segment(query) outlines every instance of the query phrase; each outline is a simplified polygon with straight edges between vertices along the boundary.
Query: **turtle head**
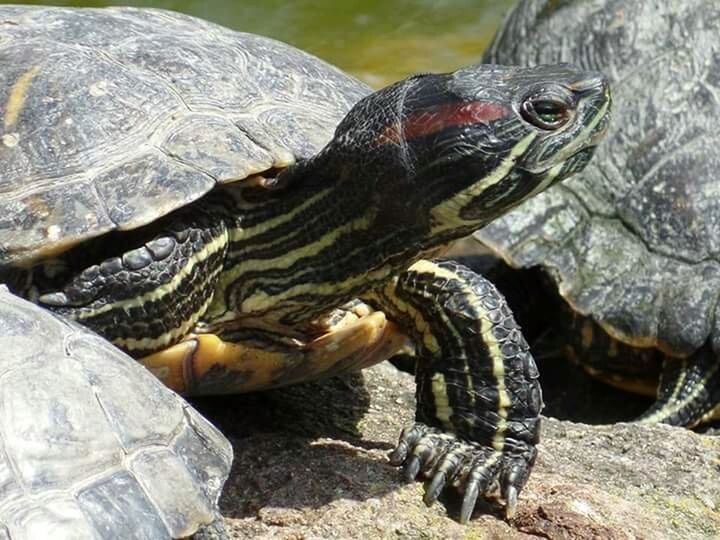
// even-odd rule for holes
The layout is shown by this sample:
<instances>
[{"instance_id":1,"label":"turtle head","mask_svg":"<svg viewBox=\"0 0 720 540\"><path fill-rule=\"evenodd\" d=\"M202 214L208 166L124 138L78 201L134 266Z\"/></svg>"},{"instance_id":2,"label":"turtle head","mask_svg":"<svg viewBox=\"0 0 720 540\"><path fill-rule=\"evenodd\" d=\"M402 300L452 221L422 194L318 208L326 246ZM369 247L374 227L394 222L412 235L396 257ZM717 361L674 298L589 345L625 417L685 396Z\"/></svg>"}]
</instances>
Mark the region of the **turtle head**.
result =
<instances>
[{"instance_id":1,"label":"turtle head","mask_svg":"<svg viewBox=\"0 0 720 540\"><path fill-rule=\"evenodd\" d=\"M553 184L583 169L592 156L597 145L606 133L610 118L611 97L607 79L601 73L585 71L568 64L559 64L525 68L490 65L478 65L462 69L448 76L446 94L453 104L449 109L451 113L442 130L443 146L438 157L429 140L417 146L425 160L418 170L422 172L418 180L430 184L436 191L443 185L444 198L431 213L444 229L452 226L479 227Z\"/></svg>"},{"instance_id":2,"label":"turtle head","mask_svg":"<svg viewBox=\"0 0 720 540\"><path fill-rule=\"evenodd\" d=\"M432 228L458 229L456 236L479 227L536 193L586 166L609 121L610 93L606 78L601 73L584 71L567 64L525 68L490 65L474 65L452 73L419 75L394 84L361 100L338 126L335 137L326 149L326 155L338 156L351 181L371 182L377 204L389 206L394 217L406 216L406 222L428 216Z\"/></svg>"},{"instance_id":3,"label":"turtle head","mask_svg":"<svg viewBox=\"0 0 720 540\"><path fill-rule=\"evenodd\" d=\"M581 70L570 64L559 64L525 68L510 68L499 66L478 66L456 72L458 86L467 86L469 93L473 93L472 79L475 71L489 69L495 71L503 83L496 86L511 109L504 118L506 130L515 124L517 130L514 135L507 137L508 142L515 145L509 152L515 159L515 168L529 174L546 179L549 173L554 181L561 180L583 168L592 156L596 146L604 136L609 125L611 100L608 82L604 74ZM498 123L497 128L501 139L504 125Z\"/></svg>"}]
</instances>

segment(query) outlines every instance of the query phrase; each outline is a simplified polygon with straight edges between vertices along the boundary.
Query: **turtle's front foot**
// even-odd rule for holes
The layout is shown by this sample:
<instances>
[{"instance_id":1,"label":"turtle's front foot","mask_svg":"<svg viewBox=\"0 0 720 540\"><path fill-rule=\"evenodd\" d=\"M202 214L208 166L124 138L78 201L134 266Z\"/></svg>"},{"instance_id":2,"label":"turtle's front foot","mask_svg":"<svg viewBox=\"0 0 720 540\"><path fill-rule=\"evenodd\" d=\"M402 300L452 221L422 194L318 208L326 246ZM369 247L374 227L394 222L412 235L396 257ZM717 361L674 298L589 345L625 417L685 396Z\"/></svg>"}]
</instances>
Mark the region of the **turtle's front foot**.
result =
<instances>
[{"instance_id":1,"label":"turtle's front foot","mask_svg":"<svg viewBox=\"0 0 720 540\"><path fill-rule=\"evenodd\" d=\"M417 406L414 425L403 432L398 446L390 457L392 463L404 466L407 477L414 478L419 474L431 480L426 488L425 503L432 504L446 486L454 486L464 493L460 521L468 522L479 496L505 499L507 516L513 515L518 495L528 477L536 456L542 403L539 375L529 348L504 299L493 285L468 269L449 261L418 261L395 282L375 293L374 300L413 336L417 350L415 372Z\"/></svg>"},{"instance_id":2,"label":"turtle's front foot","mask_svg":"<svg viewBox=\"0 0 720 540\"><path fill-rule=\"evenodd\" d=\"M462 441L449 433L418 422L402 431L398 445L389 457L391 464L403 467L405 478L409 481L416 479L419 475L430 480L425 489L424 502L429 506L435 502L445 487L452 486L464 494L460 515L460 523L468 523L479 496L502 498L506 504L506 516L511 518L515 511L518 495L527 480L537 453L535 446L520 441L512 451L507 450L509 441L505 440L505 448L502 452L475 442Z\"/></svg>"}]
</instances>

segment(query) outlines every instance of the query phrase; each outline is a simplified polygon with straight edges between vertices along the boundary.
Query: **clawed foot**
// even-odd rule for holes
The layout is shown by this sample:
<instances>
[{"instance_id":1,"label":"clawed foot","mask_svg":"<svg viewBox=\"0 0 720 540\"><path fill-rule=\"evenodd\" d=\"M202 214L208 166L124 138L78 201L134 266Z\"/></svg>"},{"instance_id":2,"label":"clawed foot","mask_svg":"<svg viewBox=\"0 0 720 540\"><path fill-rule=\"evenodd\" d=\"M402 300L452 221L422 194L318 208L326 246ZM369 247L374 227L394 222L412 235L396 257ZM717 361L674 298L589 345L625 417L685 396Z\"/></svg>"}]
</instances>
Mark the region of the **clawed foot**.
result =
<instances>
[{"instance_id":1,"label":"clawed foot","mask_svg":"<svg viewBox=\"0 0 720 540\"><path fill-rule=\"evenodd\" d=\"M459 440L454 435L416 422L412 427L406 428L401 435L398 445L389 457L392 464L403 467L405 477L409 481L416 479L419 474L426 478L431 479L425 490L424 502L429 506L435 502L444 488L451 485L464 494L460 515L460 523L468 523L479 495L506 500L506 517L512 517L516 507L518 494L526 482L536 455L536 447L520 442L512 445L506 440L502 451L473 442Z\"/></svg>"}]
</instances>

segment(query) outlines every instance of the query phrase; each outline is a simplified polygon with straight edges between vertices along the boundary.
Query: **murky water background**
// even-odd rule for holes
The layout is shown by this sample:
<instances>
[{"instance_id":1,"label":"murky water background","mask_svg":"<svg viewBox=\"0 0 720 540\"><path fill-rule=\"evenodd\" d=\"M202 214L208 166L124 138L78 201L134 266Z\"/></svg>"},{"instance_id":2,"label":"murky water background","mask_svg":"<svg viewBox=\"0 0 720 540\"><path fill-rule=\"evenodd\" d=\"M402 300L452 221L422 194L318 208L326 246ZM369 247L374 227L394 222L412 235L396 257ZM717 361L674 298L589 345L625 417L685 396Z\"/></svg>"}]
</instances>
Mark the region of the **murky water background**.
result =
<instances>
[{"instance_id":1,"label":"murky water background","mask_svg":"<svg viewBox=\"0 0 720 540\"><path fill-rule=\"evenodd\" d=\"M173 9L220 23L235 29L267 35L290 43L315 54L358 76L373 86L378 87L416 72L431 71L447 71L477 61L514 0L338 0L332 2L321 0L221 0L199 1L190 0L100 1L90 0L56 1L27 1L10 3L97 7L113 5L129 5Z\"/></svg>"}]
</instances>

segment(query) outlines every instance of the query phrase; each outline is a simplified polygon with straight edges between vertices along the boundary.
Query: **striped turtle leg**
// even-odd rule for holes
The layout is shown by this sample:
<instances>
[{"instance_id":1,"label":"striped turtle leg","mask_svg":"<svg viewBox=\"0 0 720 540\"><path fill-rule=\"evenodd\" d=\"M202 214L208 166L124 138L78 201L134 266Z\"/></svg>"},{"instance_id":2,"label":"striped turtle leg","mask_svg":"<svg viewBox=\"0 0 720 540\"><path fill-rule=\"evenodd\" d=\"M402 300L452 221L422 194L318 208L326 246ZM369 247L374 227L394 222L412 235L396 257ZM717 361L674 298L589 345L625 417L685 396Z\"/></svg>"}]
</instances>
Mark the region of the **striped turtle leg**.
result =
<instances>
[{"instance_id":1,"label":"striped turtle leg","mask_svg":"<svg viewBox=\"0 0 720 540\"><path fill-rule=\"evenodd\" d=\"M692 427L720 418L720 360L709 343L687 358L682 359L668 356L656 348L641 348L624 343L612 337L591 318L572 313L567 325L571 330L562 336L566 346L566 351L570 359L577 362L592 376L617 388L650 396L656 396L656 402L636 420L646 423L666 423L672 425Z\"/></svg>"},{"instance_id":2,"label":"striped turtle leg","mask_svg":"<svg viewBox=\"0 0 720 540\"><path fill-rule=\"evenodd\" d=\"M720 359L708 344L686 359L665 358L659 386L657 400L650 409L637 419L645 423L662 423L691 427L715 420L720 419Z\"/></svg>"},{"instance_id":3,"label":"striped turtle leg","mask_svg":"<svg viewBox=\"0 0 720 540\"><path fill-rule=\"evenodd\" d=\"M404 431L391 458L392 463L404 466L406 476L411 480L419 474L432 479L426 490L425 503L432 504L446 485L454 485L465 491L460 520L465 523L472 513L478 496L498 493L506 500L508 516L514 512L518 493L525 483L535 459L542 402L537 369L528 347L504 299L490 282L457 263L421 260L385 287L372 293L367 300L383 310L414 337L417 349L417 408L415 424Z\"/></svg>"},{"instance_id":4,"label":"striped turtle leg","mask_svg":"<svg viewBox=\"0 0 720 540\"><path fill-rule=\"evenodd\" d=\"M228 243L227 227L212 205L197 205L187 211L180 211L146 228L124 234L121 244L111 238L100 238L91 246L82 246L83 252L64 255L70 268L77 266L76 259L93 262L75 269L56 284L54 292L44 292L37 301L48 308L92 329L134 357L139 357L162 349L176 343L192 330L208 306L223 265Z\"/></svg>"}]
</instances>

